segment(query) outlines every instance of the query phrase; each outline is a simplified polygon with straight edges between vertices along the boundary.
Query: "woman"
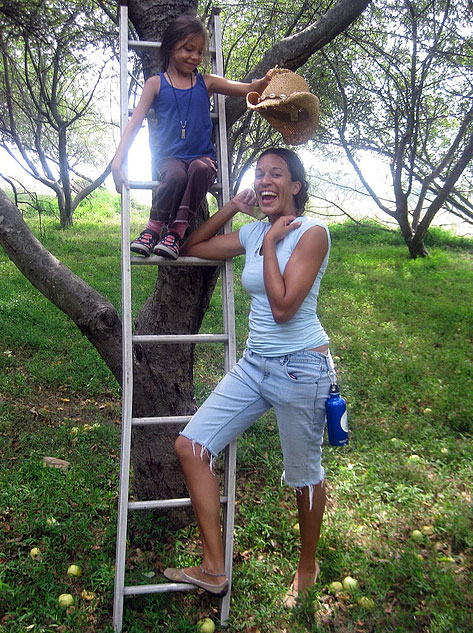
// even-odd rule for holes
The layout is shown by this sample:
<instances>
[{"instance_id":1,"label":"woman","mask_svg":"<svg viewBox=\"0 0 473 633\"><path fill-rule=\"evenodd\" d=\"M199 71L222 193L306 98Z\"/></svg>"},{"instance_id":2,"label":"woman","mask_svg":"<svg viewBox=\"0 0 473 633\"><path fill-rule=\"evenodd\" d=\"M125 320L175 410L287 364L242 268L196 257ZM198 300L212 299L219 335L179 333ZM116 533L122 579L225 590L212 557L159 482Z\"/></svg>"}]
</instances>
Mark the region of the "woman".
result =
<instances>
[{"instance_id":1,"label":"woman","mask_svg":"<svg viewBox=\"0 0 473 633\"><path fill-rule=\"evenodd\" d=\"M308 198L304 169L298 155L284 147L264 151L257 162L254 189L241 192L193 233L183 247L182 255L221 260L246 253L242 284L252 298L247 346L243 358L223 379L184 429L176 441L175 447L183 469L202 538L203 558L201 566L184 569L166 569L165 576L172 581L193 583L215 595L223 595L229 586L225 576L220 520L219 483L212 469L212 459L229 443L271 407L275 408L284 460L284 481L296 489L301 541L300 559L293 583L285 598L285 605L292 608L298 596L316 583L319 568L316 553L325 504L324 472L320 462L325 420L325 404L330 384L327 359L328 338L316 315L317 297L321 279L328 263L330 237L327 227L316 219L301 217ZM270 222L253 222L230 234L216 235L219 229L239 211L252 215L256 203Z\"/></svg>"}]
</instances>

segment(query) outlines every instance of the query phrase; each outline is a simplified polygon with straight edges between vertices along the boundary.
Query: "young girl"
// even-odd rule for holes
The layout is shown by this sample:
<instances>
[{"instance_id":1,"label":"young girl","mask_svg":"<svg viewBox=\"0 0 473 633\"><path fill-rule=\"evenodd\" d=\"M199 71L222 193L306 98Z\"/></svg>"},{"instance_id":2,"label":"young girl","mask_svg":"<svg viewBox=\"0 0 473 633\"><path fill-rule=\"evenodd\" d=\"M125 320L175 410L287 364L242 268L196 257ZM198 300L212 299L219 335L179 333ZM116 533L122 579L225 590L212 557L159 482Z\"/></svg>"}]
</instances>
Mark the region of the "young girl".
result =
<instances>
[{"instance_id":1,"label":"young girl","mask_svg":"<svg viewBox=\"0 0 473 633\"><path fill-rule=\"evenodd\" d=\"M162 72L147 79L139 102L125 130L112 163L112 173L117 191L121 194L121 185L130 188L122 168L123 161L150 107L153 106L156 114L160 156L157 166L160 183L154 192L150 217L146 228L131 244L131 250L146 257L153 253L177 260L184 235L216 175L215 151L211 141L212 127L209 96L214 93L244 97L250 91L262 92L269 82L271 75L269 70L264 78L249 83L235 82L216 75L202 75L196 71L208 46L208 34L200 19L188 14L182 14L164 31L160 49ZM161 240L161 233L166 226L167 230Z\"/></svg>"}]
</instances>

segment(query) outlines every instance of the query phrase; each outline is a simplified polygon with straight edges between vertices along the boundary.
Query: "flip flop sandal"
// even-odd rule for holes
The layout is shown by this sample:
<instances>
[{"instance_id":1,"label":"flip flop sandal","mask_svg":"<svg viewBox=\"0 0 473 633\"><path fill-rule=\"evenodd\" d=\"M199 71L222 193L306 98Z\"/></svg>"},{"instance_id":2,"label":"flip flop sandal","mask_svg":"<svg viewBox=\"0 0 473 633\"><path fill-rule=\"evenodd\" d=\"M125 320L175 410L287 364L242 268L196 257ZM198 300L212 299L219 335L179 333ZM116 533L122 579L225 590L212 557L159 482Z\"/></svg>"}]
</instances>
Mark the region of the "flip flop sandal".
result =
<instances>
[{"instance_id":1,"label":"flip flop sandal","mask_svg":"<svg viewBox=\"0 0 473 633\"><path fill-rule=\"evenodd\" d=\"M164 576L168 579L174 582L179 582L192 584L207 591L210 594L220 597L226 594L228 587L228 581L224 574L214 574L207 571L200 564L199 568L202 573L214 577L225 577L224 581L218 584L208 583L192 576L186 573L190 568L185 569L173 568L168 568L164 570Z\"/></svg>"}]
</instances>

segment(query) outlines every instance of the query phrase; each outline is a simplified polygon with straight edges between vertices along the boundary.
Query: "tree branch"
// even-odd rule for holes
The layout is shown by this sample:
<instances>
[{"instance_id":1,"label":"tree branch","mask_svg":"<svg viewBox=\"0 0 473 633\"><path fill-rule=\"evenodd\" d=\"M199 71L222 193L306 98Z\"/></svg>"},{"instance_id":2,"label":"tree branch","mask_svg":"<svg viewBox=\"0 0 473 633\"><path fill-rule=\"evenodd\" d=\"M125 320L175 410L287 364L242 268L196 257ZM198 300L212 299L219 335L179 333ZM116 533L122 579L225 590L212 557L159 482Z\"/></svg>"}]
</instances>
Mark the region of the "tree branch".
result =
<instances>
[{"instance_id":1,"label":"tree branch","mask_svg":"<svg viewBox=\"0 0 473 633\"><path fill-rule=\"evenodd\" d=\"M278 41L273 47L266 52L262 59L245 77L243 81L250 81L255 78L262 77L271 68L277 65L294 71L301 67L310 57L314 53L319 50L343 31L358 18L372 0L339 0L339 2L315 23L296 34ZM227 116L227 125L229 129L233 124L244 112L246 108L246 102L240 98L231 97L226 100Z\"/></svg>"}]
</instances>

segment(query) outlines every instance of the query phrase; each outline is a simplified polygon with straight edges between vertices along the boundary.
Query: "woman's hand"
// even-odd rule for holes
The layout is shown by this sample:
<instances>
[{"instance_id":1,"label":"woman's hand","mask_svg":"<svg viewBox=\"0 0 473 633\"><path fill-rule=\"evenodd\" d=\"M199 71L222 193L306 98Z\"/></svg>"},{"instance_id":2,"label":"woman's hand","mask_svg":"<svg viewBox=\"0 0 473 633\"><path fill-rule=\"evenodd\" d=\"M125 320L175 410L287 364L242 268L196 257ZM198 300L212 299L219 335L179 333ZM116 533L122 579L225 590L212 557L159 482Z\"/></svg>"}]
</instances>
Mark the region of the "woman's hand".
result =
<instances>
[{"instance_id":1,"label":"woman's hand","mask_svg":"<svg viewBox=\"0 0 473 633\"><path fill-rule=\"evenodd\" d=\"M290 215L288 216L282 216L272 223L270 230L266 234L264 238L263 244L268 241L275 244L285 237L287 234L301 226L301 221L294 222L298 216ZM264 245L263 250L264 252Z\"/></svg>"},{"instance_id":2,"label":"woman's hand","mask_svg":"<svg viewBox=\"0 0 473 633\"><path fill-rule=\"evenodd\" d=\"M239 212L240 211L252 217L256 218L254 211L254 207L256 203L256 196L253 190L248 188L238 193L231 201L237 208Z\"/></svg>"}]
</instances>

